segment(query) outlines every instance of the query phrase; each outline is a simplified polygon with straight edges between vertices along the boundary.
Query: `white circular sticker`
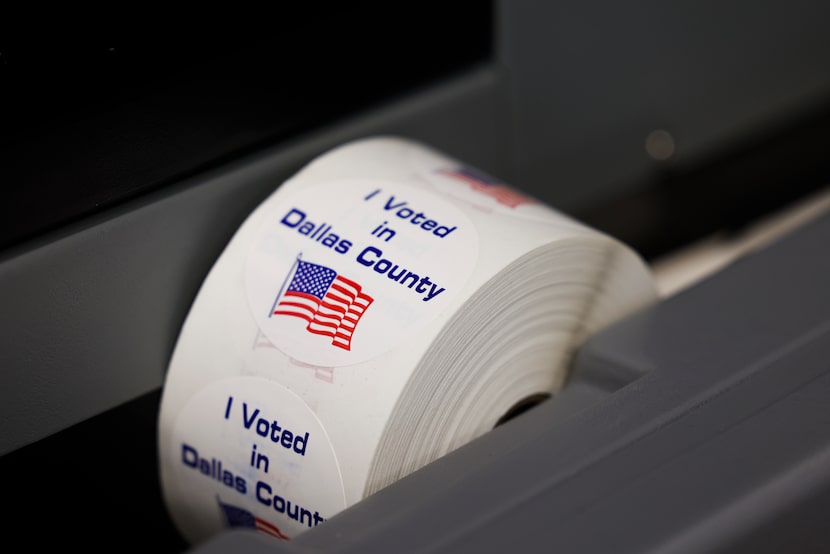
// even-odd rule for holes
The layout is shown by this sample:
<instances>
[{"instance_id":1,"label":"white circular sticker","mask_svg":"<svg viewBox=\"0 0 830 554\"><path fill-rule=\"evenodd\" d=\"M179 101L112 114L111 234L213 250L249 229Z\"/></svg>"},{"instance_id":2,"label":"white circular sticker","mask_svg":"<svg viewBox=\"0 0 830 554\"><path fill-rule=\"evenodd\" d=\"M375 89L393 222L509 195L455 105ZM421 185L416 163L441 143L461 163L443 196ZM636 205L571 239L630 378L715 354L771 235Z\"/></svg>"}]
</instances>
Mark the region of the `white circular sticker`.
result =
<instances>
[{"instance_id":1,"label":"white circular sticker","mask_svg":"<svg viewBox=\"0 0 830 554\"><path fill-rule=\"evenodd\" d=\"M337 459L327 434L318 419L301 398L280 384L257 377L234 377L212 383L195 395L182 410L174 427L170 452L173 471L171 482L178 490L174 515L183 531L193 541L213 535L221 528L249 528L286 540L320 524L346 507L345 496Z\"/></svg>"},{"instance_id":2,"label":"white circular sticker","mask_svg":"<svg viewBox=\"0 0 830 554\"><path fill-rule=\"evenodd\" d=\"M268 217L255 240L247 260L246 279L250 308L261 330L275 347L300 362L323 367L336 367L356 364L389 350L440 314L469 278L478 257L478 234L469 218L449 201L424 189L404 183L369 179L331 181L299 189L268 204Z\"/></svg>"}]
</instances>

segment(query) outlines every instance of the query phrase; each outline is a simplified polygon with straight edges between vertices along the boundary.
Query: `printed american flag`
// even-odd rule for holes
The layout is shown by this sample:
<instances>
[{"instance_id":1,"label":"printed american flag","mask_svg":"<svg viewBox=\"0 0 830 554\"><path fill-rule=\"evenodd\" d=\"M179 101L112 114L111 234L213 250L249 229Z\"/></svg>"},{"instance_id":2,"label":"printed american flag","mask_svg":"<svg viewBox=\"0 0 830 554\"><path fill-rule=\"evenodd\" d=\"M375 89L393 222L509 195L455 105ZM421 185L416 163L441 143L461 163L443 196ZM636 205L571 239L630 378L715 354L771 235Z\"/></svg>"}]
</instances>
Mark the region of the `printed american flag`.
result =
<instances>
[{"instance_id":1,"label":"printed american flag","mask_svg":"<svg viewBox=\"0 0 830 554\"><path fill-rule=\"evenodd\" d=\"M250 512L242 508L218 501L228 526L234 528L250 528L273 536L285 540L291 540L277 526L257 517Z\"/></svg>"},{"instance_id":2,"label":"printed american flag","mask_svg":"<svg viewBox=\"0 0 830 554\"><path fill-rule=\"evenodd\" d=\"M347 350L351 350L351 341L359 321L373 301L372 297L362 292L362 287L356 282L340 275L331 268L297 259L296 267L287 279L289 283L276 302L272 315L279 315L297 317L309 322L305 330L312 333L326 336L332 339L331 345Z\"/></svg>"},{"instance_id":3,"label":"printed american flag","mask_svg":"<svg viewBox=\"0 0 830 554\"><path fill-rule=\"evenodd\" d=\"M518 192L487 175L471 168L463 167L452 169L439 170L437 173L465 182L474 190L482 193L494 199L501 204L513 208L525 204L534 204L535 200Z\"/></svg>"}]
</instances>

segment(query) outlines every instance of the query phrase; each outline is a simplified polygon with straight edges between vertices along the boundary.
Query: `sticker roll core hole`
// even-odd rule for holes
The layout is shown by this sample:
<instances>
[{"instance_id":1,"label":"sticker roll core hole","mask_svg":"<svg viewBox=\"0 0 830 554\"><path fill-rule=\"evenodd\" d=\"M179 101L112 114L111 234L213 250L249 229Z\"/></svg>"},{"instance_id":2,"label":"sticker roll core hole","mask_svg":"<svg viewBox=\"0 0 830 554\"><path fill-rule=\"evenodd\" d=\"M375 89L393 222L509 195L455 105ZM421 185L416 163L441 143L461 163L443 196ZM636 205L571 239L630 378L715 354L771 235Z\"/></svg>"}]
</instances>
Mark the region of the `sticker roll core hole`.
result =
<instances>
[{"instance_id":1,"label":"sticker roll core hole","mask_svg":"<svg viewBox=\"0 0 830 554\"><path fill-rule=\"evenodd\" d=\"M544 401L550 398L552 394L546 393L538 393L526 397L514 404L496 423L495 427L497 427L527 411L533 408Z\"/></svg>"}]
</instances>

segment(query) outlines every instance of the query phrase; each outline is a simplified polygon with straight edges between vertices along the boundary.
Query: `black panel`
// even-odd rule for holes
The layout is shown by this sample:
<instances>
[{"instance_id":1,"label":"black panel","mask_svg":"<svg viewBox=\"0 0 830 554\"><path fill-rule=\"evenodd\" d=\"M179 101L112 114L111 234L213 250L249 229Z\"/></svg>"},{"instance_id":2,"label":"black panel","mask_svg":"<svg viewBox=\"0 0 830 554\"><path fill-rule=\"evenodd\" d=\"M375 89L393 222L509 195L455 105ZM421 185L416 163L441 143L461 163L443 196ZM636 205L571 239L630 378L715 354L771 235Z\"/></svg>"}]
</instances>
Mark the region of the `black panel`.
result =
<instances>
[{"instance_id":1,"label":"black panel","mask_svg":"<svg viewBox=\"0 0 830 554\"><path fill-rule=\"evenodd\" d=\"M357 2L289 8L280 5L272 15L250 14L274 21L269 37L249 37L245 43L223 43L220 36L206 44L99 47L0 48L0 182L4 188L0 219L0 249L93 212L173 182L234 157L283 140L443 78L490 58L492 45L492 3L470 1L446 3L426 1L404 10L390 2Z\"/></svg>"},{"instance_id":2,"label":"black panel","mask_svg":"<svg viewBox=\"0 0 830 554\"><path fill-rule=\"evenodd\" d=\"M134 552L172 553L183 551L188 546L171 522L162 499L156 446L157 416L161 393L157 390L0 458L0 475L4 476L3 498L7 505L5 524L7 539L21 539L44 550L61 550L67 546L84 547L88 551L104 551L114 548Z\"/></svg>"}]
</instances>

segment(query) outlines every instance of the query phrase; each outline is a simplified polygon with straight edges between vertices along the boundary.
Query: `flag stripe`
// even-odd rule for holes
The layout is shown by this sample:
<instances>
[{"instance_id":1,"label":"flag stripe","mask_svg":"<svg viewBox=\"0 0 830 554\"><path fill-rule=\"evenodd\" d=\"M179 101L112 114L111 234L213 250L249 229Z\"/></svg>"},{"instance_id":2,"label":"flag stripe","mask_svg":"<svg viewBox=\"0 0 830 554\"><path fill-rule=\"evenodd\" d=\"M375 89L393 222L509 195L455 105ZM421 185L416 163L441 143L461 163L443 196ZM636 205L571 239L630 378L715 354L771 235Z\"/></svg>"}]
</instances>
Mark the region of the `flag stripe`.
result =
<instances>
[{"instance_id":1,"label":"flag stripe","mask_svg":"<svg viewBox=\"0 0 830 554\"><path fill-rule=\"evenodd\" d=\"M323 334L330 333L333 335L336 331L338 327L335 323L326 323L315 320L310 322L308 330L312 332L316 332L319 334Z\"/></svg>"},{"instance_id":2,"label":"flag stripe","mask_svg":"<svg viewBox=\"0 0 830 554\"><path fill-rule=\"evenodd\" d=\"M312 316L306 314L288 311L278 310L272 313L275 315L283 315L297 317L306 321L312 321Z\"/></svg>"},{"instance_id":3,"label":"flag stripe","mask_svg":"<svg viewBox=\"0 0 830 554\"><path fill-rule=\"evenodd\" d=\"M345 307L336 305L330 302L324 301L320 303L321 308L325 308L336 312L340 314L347 314L347 308Z\"/></svg>"},{"instance_id":4,"label":"flag stripe","mask_svg":"<svg viewBox=\"0 0 830 554\"><path fill-rule=\"evenodd\" d=\"M255 518L256 525L256 529L263 532L281 539L286 540L291 540L288 536L281 532L278 527L270 523L259 518Z\"/></svg>"},{"instance_id":5,"label":"flag stripe","mask_svg":"<svg viewBox=\"0 0 830 554\"><path fill-rule=\"evenodd\" d=\"M340 324L342 318L336 315L333 315L321 313L318 312L314 317L313 321L322 325L332 325L336 327Z\"/></svg>"},{"instance_id":6,"label":"flag stripe","mask_svg":"<svg viewBox=\"0 0 830 554\"><path fill-rule=\"evenodd\" d=\"M350 291L346 288L337 284L332 284L331 288L339 292L344 295L349 302L353 301L357 293Z\"/></svg>"},{"instance_id":7,"label":"flag stripe","mask_svg":"<svg viewBox=\"0 0 830 554\"><path fill-rule=\"evenodd\" d=\"M298 308L302 310L310 310L309 306L305 304L300 303L296 302L282 302L278 305L280 306L287 307L291 307Z\"/></svg>"},{"instance_id":8,"label":"flag stripe","mask_svg":"<svg viewBox=\"0 0 830 554\"><path fill-rule=\"evenodd\" d=\"M338 279L348 285L360 291L361 287L358 283L357 283L345 277L341 276L338 275Z\"/></svg>"}]
</instances>

